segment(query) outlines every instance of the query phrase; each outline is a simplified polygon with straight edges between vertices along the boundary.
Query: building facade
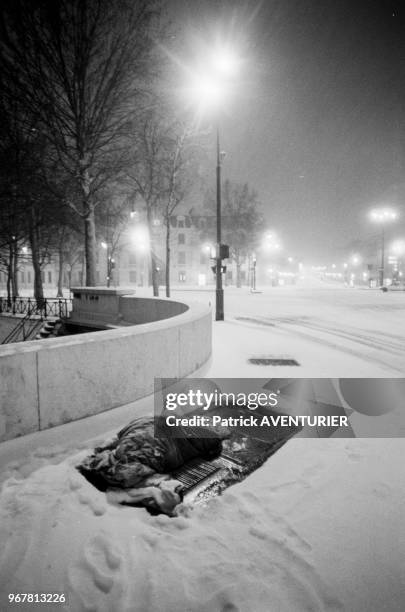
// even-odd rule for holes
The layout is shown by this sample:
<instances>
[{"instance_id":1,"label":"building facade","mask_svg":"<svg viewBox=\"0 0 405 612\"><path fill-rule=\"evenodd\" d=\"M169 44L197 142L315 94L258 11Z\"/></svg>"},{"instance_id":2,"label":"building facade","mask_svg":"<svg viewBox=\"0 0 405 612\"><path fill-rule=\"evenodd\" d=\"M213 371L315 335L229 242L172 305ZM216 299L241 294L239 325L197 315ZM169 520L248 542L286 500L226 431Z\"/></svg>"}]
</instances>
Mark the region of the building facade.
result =
<instances>
[{"instance_id":1,"label":"building facade","mask_svg":"<svg viewBox=\"0 0 405 612\"><path fill-rule=\"evenodd\" d=\"M157 219L153 222L152 235L148 235L145 222L141 215L135 214L113 246L99 240L97 252L96 282L98 286L116 286L132 288L149 286L151 282L151 249L153 249L160 286L165 285L166 245L166 227ZM210 237L215 236L215 216L187 214L177 214L170 218L170 282L173 287L179 286L198 287L215 285L214 264L215 249L214 242ZM79 286L85 283L85 266L84 255L80 254L74 265L64 265L63 286L67 291L70 286ZM28 254L19 259L18 284L19 292L23 295L32 294L34 274ZM42 274L45 293L51 295L56 290L58 281L58 260L56 255L43 267ZM223 279L225 284L234 284L236 280L235 264L229 259L223 263L226 268ZM241 265L241 278L244 283L249 282L248 260ZM7 274L0 270L0 293L5 294L7 286Z\"/></svg>"}]
</instances>

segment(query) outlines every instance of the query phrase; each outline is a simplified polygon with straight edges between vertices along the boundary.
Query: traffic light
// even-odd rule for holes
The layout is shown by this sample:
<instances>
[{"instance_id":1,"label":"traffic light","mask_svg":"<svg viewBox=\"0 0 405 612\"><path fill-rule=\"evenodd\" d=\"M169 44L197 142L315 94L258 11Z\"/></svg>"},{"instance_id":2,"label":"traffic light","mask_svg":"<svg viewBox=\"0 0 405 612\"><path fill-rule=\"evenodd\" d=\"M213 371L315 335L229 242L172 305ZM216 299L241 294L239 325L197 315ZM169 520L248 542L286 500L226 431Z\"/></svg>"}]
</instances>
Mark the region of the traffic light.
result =
<instances>
[{"instance_id":1,"label":"traffic light","mask_svg":"<svg viewBox=\"0 0 405 612\"><path fill-rule=\"evenodd\" d=\"M225 266L221 266L221 271L223 274L226 273L227 269L227 267ZM216 265L212 266L211 265L211 269L214 275L216 275Z\"/></svg>"},{"instance_id":2,"label":"traffic light","mask_svg":"<svg viewBox=\"0 0 405 612\"><path fill-rule=\"evenodd\" d=\"M221 244L220 247L220 260L229 258L229 245Z\"/></svg>"}]
</instances>

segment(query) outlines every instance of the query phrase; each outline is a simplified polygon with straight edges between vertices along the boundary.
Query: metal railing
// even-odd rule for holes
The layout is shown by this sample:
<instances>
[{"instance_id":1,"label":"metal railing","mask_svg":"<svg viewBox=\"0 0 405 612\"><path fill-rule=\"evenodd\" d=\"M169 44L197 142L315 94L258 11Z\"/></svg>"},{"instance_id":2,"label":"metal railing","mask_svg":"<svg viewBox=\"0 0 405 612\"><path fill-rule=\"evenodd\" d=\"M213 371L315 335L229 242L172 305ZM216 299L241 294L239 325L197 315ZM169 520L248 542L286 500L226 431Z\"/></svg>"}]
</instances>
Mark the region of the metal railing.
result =
<instances>
[{"instance_id":1,"label":"metal railing","mask_svg":"<svg viewBox=\"0 0 405 612\"><path fill-rule=\"evenodd\" d=\"M43 319L49 316L55 316L61 318L66 318L70 313L72 306L72 299L68 298L40 298L42 299L16 297L12 298L0 297L0 314L5 313L16 315L38 315Z\"/></svg>"},{"instance_id":2,"label":"metal railing","mask_svg":"<svg viewBox=\"0 0 405 612\"><path fill-rule=\"evenodd\" d=\"M6 344L15 342L26 341L34 338L36 334L43 325L43 318L34 318L29 314L22 318L8 335L2 342L1 344Z\"/></svg>"},{"instance_id":3,"label":"metal railing","mask_svg":"<svg viewBox=\"0 0 405 612\"><path fill-rule=\"evenodd\" d=\"M18 322L5 339L0 343L4 344L32 339L35 334L42 325L43 321L52 316L62 319L67 318L72 306L72 300L64 298L44 298L40 299L28 298L15 298L9 299L5 297L0 297L0 314L5 313L18 316Z\"/></svg>"}]
</instances>

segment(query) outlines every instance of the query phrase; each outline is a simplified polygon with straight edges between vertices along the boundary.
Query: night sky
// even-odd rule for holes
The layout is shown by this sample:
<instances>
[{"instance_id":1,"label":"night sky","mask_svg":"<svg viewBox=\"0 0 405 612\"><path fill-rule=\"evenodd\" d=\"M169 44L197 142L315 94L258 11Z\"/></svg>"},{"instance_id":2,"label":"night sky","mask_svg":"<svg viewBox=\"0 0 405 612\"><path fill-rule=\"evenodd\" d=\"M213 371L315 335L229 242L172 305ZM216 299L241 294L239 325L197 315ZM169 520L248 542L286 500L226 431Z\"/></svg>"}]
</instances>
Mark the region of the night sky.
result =
<instances>
[{"instance_id":1,"label":"night sky","mask_svg":"<svg viewBox=\"0 0 405 612\"><path fill-rule=\"evenodd\" d=\"M405 187L405 157L405 9L401 2L349 0L268 0L261 2L199 2L179 0L170 2L181 35L189 46L185 51L190 55L190 47L199 37L208 41L220 31L226 39L234 39L244 61L233 99L220 118L222 146L227 153L223 175L233 180L247 182L258 191L269 227L278 230L286 248L299 257L343 261L353 248L354 241L372 242L378 231L366 215L371 208L382 204L395 206L402 218L388 231L392 238L405 238Z\"/></svg>"}]
</instances>

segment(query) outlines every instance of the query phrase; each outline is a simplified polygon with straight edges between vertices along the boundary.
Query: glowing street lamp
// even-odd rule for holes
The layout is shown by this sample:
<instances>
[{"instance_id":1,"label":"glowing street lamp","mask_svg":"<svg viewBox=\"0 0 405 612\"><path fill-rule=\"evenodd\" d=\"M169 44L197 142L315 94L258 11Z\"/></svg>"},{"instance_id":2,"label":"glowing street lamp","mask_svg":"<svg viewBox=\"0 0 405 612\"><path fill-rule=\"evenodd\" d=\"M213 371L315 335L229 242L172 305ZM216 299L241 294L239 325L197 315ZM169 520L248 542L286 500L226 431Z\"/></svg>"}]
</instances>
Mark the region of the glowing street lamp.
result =
<instances>
[{"instance_id":1,"label":"glowing street lamp","mask_svg":"<svg viewBox=\"0 0 405 612\"><path fill-rule=\"evenodd\" d=\"M101 247L106 250L107 261L107 265L106 286L110 287L112 276L112 272L115 267L115 259L112 257L108 243L104 241L101 242Z\"/></svg>"},{"instance_id":2,"label":"glowing street lamp","mask_svg":"<svg viewBox=\"0 0 405 612\"><path fill-rule=\"evenodd\" d=\"M384 283L385 252L385 225L387 222L391 222L398 218L397 212L390 208L382 208L370 211L370 216L371 220L381 225L381 262L379 270L379 278L380 286L383 287Z\"/></svg>"},{"instance_id":3,"label":"glowing street lamp","mask_svg":"<svg viewBox=\"0 0 405 612\"><path fill-rule=\"evenodd\" d=\"M405 253L405 240L396 240L396 241L392 243L391 248L392 253L393 253L398 256L404 255Z\"/></svg>"},{"instance_id":4,"label":"glowing street lamp","mask_svg":"<svg viewBox=\"0 0 405 612\"><path fill-rule=\"evenodd\" d=\"M277 252L281 250L281 243L276 234L272 232L268 232L264 237L262 244L263 249L268 252Z\"/></svg>"},{"instance_id":5,"label":"glowing street lamp","mask_svg":"<svg viewBox=\"0 0 405 612\"><path fill-rule=\"evenodd\" d=\"M149 251L150 245L150 241L148 228L143 225L138 225L132 230L131 235L131 239L134 246L137 251L141 253L145 253Z\"/></svg>"},{"instance_id":6,"label":"glowing street lamp","mask_svg":"<svg viewBox=\"0 0 405 612\"><path fill-rule=\"evenodd\" d=\"M361 258L360 256L355 254L355 255L352 256L350 261L353 266L358 266L361 262Z\"/></svg>"}]
</instances>

